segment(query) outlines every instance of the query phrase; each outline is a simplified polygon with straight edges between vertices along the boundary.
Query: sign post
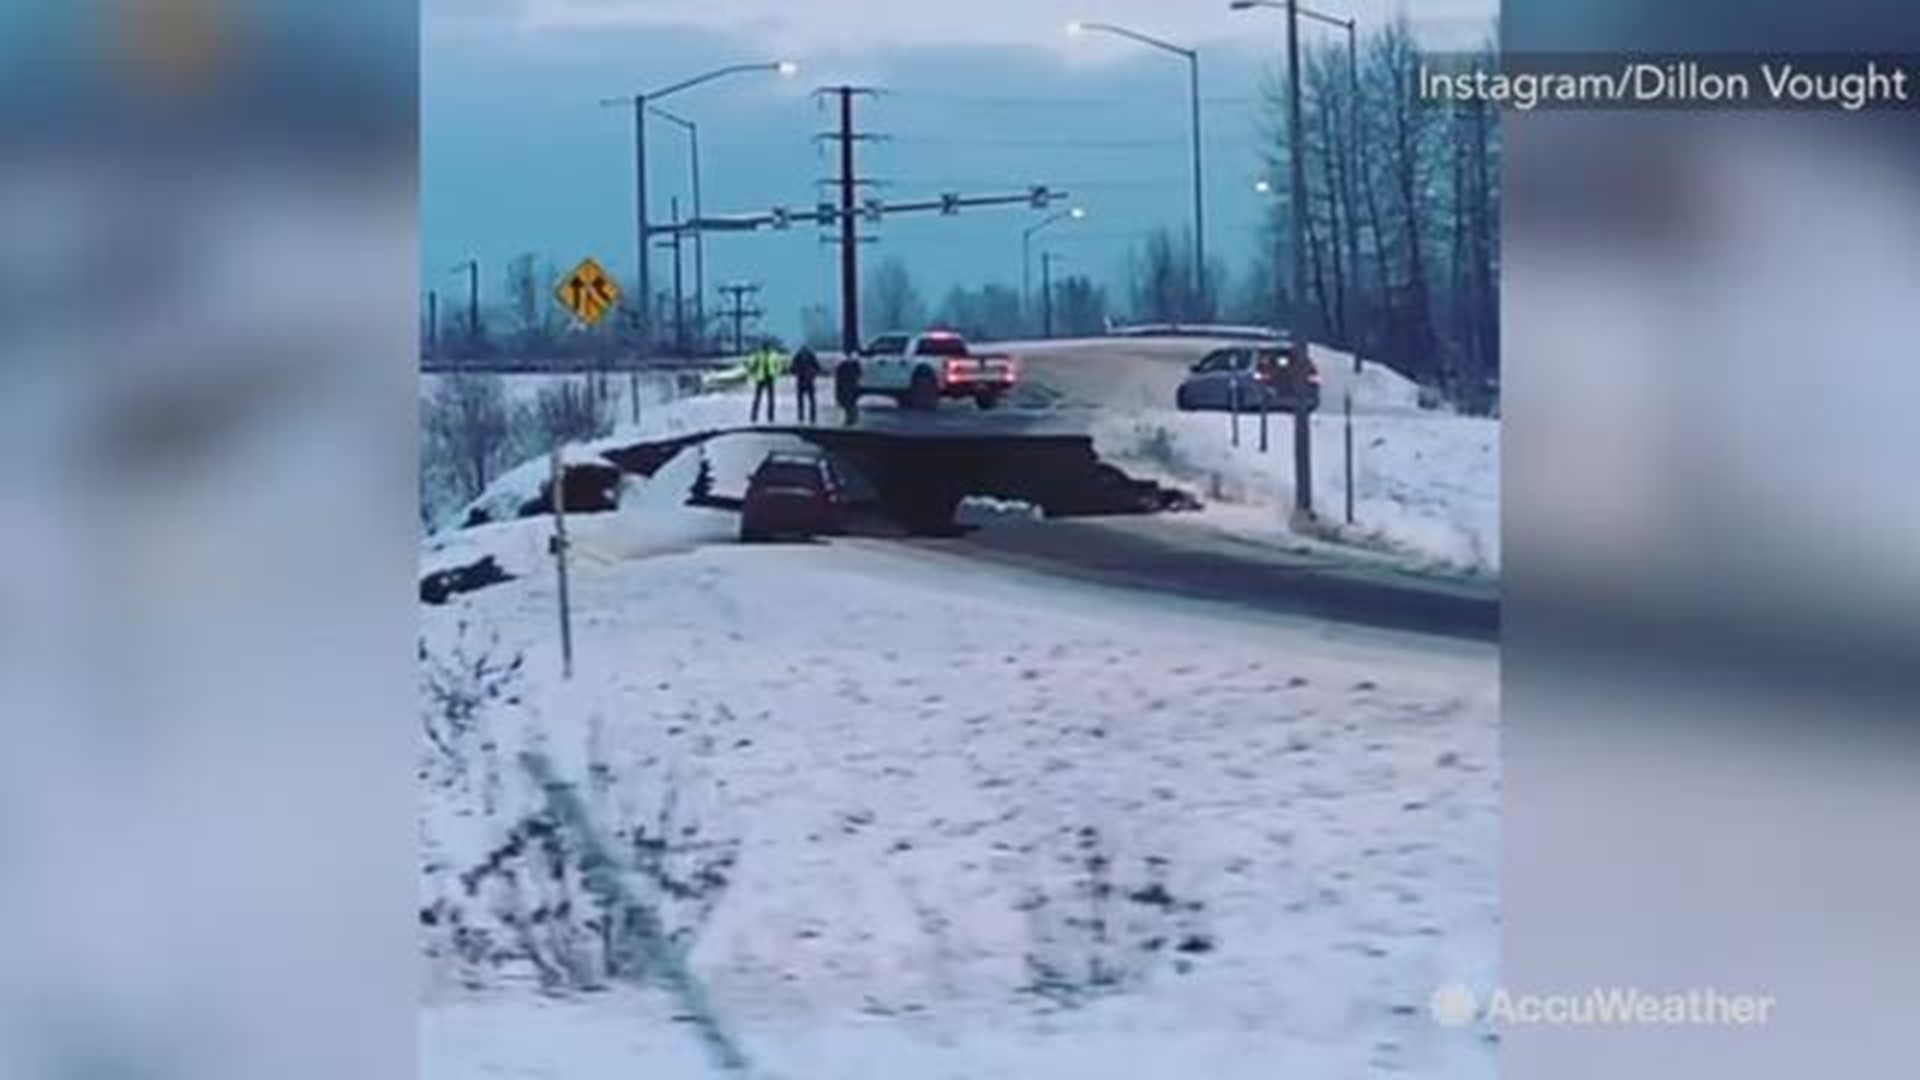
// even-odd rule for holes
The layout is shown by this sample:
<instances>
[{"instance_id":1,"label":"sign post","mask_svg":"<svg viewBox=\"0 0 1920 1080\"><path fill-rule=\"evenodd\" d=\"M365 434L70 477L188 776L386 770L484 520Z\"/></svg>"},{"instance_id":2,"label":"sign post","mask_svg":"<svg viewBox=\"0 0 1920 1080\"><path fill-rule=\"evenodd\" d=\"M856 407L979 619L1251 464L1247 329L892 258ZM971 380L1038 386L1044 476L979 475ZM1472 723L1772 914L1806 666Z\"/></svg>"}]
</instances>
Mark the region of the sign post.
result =
<instances>
[{"instance_id":1,"label":"sign post","mask_svg":"<svg viewBox=\"0 0 1920 1080\"><path fill-rule=\"evenodd\" d=\"M1229 368L1229 405L1231 438L1231 446L1238 448L1241 442L1240 433L1240 385L1236 374Z\"/></svg>"},{"instance_id":2,"label":"sign post","mask_svg":"<svg viewBox=\"0 0 1920 1080\"><path fill-rule=\"evenodd\" d=\"M554 532L550 542L550 548L556 562L563 670L563 678L570 680L573 672L568 567L569 543L566 530L564 486L564 465L562 448L556 446L551 452L551 506L554 524Z\"/></svg>"},{"instance_id":3,"label":"sign post","mask_svg":"<svg viewBox=\"0 0 1920 1080\"><path fill-rule=\"evenodd\" d=\"M1352 420L1352 392L1350 387L1344 395L1344 451L1345 523L1350 526L1355 523L1354 466L1354 444Z\"/></svg>"}]
</instances>

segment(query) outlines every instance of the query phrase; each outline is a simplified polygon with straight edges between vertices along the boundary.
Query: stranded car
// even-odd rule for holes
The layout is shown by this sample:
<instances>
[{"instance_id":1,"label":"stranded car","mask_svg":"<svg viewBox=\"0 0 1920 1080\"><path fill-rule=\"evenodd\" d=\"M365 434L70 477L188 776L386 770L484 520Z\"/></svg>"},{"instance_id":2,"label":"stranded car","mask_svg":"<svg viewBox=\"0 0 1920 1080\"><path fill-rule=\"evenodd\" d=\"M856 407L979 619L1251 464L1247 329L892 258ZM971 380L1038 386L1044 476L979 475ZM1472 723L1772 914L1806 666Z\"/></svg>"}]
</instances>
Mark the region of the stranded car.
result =
<instances>
[{"instance_id":1,"label":"stranded car","mask_svg":"<svg viewBox=\"0 0 1920 1080\"><path fill-rule=\"evenodd\" d=\"M739 539L746 543L783 537L804 539L844 531L846 512L845 486L827 458L813 455L775 452L766 456L750 476L741 509Z\"/></svg>"},{"instance_id":2,"label":"stranded car","mask_svg":"<svg viewBox=\"0 0 1920 1080\"><path fill-rule=\"evenodd\" d=\"M1222 348L1209 353L1192 367L1176 391L1176 406L1181 410L1239 411L1243 412L1317 410L1320 402L1319 373L1304 349L1288 344L1271 345L1258 344Z\"/></svg>"}]
</instances>

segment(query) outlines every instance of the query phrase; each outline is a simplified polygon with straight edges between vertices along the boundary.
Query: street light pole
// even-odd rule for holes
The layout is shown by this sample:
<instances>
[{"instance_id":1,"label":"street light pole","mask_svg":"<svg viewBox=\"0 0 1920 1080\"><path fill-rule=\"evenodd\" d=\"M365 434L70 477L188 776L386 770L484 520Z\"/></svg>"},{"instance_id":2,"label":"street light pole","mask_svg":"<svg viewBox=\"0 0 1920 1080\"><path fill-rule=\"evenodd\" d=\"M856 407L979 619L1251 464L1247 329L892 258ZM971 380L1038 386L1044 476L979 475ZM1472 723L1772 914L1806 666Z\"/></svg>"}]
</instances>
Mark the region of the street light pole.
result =
<instances>
[{"instance_id":1,"label":"street light pole","mask_svg":"<svg viewBox=\"0 0 1920 1080\"><path fill-rule=\"evenodd\" d=\"M1031 283L1031 241L1036 234L1059 221L1071 219L1078 220L1086 217L1086 211L1080 207L1074 207L1054 214L1023 230L1022 239L1022 302L1029 307L1029 318L1033 297Z\"/></svg>"},{"instance_id":2,"label":"street light pole","mask_svg":"<svg viewBox=\"0 0 1920 1080\"><path fill-rule=\"evenodd\" d=\"M1242 11L1264 8L1286 12L1288 20L1288 68L1289 154L1291 161L1292 236L1295 309L1294 322L1300 323L1306 305L1297 299L1304 294L1304 221L1306 214L1299 61L1298 22L1303 17L1343 30L1347 34L1349 78L1347 170L1348 186L1346 201L1350 215L1354 201L1352 187L1358 172L1358 104L1357 19L1337 17L1302 6L1297 0L1231 0L1229 10ZM1353 348L1352 294L1357 291L1358 277L1357 230L1349 220L1346 243L1351 286L1343 300L1342 321L1346 323L1347 345Z\"/></svg>"},{"instance_id":3,"label":"street light pole","mask_svg":"<svg viewBox=\"0 0 1920 1080\"><path fill-rule=\"evenodd\" d=\"M694 322L696 329L695 337L704 349L708 327L704 303L704 231L696 226L703 216L703 206L698 123L657 107L650 110L654 115L675 125L687 133L689 142L692 218L696 224L693 231Z\"/></svg>"},{"instance_id":4,"label":"street light pole","mask_svg":"<svg viewBox=\"0 0 1920 1080\"><path fill-rule=\"evenodd\" d=\"M479 293L479 262L477 258L470 258L450 268L450 273L466 272L468 279L468 315L466 333L468 348L476 352L480 336Z\"/></svg>"},{"instance_id":5,"label":"street light pole","mask_svg":"<svg viewBox=\"0 0 1920 1080\"><path fill-rule=\"evenodd\" d=\"M797 65L789 61L727 65L653 91L635 94L629 99L605 99L601 105L631 105L634 115L636 184L636 247L638 255L636 269L640 346L642 356L651 353L653 322L649 241L651 236L647 193L646 118L650 105L686 90L731 75L767 71L790 77L798 71Z\"/></svg>"},{"instance_id":6,"label":"street light pole","mask_svg":"<svg viewBox=\"0 0 1920 1080\"><path fill-rule=\"evenodd\" d=\"M1099 32L1121 37L1187 59L1189 66L1191 128L1191 148L1194 286L1197 301L1204 305L1208 295L1206 267L1204 212L1204 184L1198 51L1114 24L1095 22L1073 22L1068 25L1068 32L1075 35L1087 32Z\"/></svg>"},{"instance_id":7,"label":"street light pole","mask_svg":"<svg viewBox=\"0 0 1920 1080\"><path fill-rule=\"evenodd\" d=\"M1190 67L1190 99L1192 155L1192 186L1194 233L1194 263L1196 302L1201 306L1196 316L1200 318L1211 318L1205 244L1201 116L1199 55L1197 51L1188 51L1187 56Z\"/></svg>"}]
</instances>

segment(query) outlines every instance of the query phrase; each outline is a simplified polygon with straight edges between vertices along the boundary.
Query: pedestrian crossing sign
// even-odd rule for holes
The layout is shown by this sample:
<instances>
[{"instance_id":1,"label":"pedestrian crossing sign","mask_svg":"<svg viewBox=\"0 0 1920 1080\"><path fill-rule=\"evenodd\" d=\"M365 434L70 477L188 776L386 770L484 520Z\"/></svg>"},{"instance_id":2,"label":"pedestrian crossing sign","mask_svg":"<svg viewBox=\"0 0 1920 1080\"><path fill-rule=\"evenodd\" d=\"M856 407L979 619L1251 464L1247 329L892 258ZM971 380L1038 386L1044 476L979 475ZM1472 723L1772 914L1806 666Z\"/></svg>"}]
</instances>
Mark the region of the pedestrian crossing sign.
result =
<instances>
[{"instance_id":1,"label":"pedestrian crossing sign","mask_svg":"<svg viewBox=\"0 0 1920 1080\"><path fill-rule=\"evenodd\" d=\"M595 325L611 310L618 305L622 294L617 282L595 259L588 257L556 285L555 295L562 305L583 323L589 326Z\"/></svg>"}]
</instances>

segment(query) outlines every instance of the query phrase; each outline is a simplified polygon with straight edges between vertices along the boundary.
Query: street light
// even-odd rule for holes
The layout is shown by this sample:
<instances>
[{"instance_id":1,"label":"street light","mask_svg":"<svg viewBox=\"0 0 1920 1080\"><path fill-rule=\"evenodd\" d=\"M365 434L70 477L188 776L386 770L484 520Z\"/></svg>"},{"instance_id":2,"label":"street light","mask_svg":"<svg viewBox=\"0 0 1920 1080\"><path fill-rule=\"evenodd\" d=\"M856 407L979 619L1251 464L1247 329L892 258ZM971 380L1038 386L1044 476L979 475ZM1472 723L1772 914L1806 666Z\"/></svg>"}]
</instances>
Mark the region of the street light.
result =
<instances>
[{"instance_id":1,"label":"street light","mask_svg":"<svg viewBox=\"0 0 1920 1080\"><path fill-rule=\"evenodd\" d=\"M648 109L652 114L678 127L687 134L689 142L690 177L692 201L692 215L696 224L694 230L694 287L695 297L694 312L699 341L705 344L707 325L704 303L704 232L697 224L703 215L698 123L655 106Z\"/></svg>"},{"instance_id":2,"label":"street light","mask_svg":"<svg viewBox=\"0 0 1920 1080\"><path fill-rule=\"evenodd\" d=\"M1331 16L1302 6L1297 0L1230 0L1229 9L1237 12L1267 7L1286 12L1288 23L1289 115L1293 228L1292 232L1293 272L1294 340L1305 349L1303 310L1305 263L1303 242L1305 205L1301 121L1298 22L1301 16L1345 30L1348 40L1349 80L1348 123L1348 182L1351 186L1357 171L1358 131L1357 127L1358 81L1356 19ZM1296 511L1308 517L1312 516L1311 465L1304 460L1311 446L1304 412L1295 411ZM1352 305L1358 282L1357 233L1350 221L1347 235L1348 263L1353 285L1344 293L1342 318L1348 348L1353 351L1355 373L1360 371L1360 352L1353 341ZM1343 396L1345 473L1345 521L1351 525L1355 521L1352 413L1352 382ZM1354 196L1350 185L1346 200L1351 210Z\"/></svg>"},{"instance_id":3,"label":"street light","mask_svg":"<svg viewBox=\"0 0 1920 1080\"><path fill-rule=\"evenodd\" d=\"M1030 306L1032 302L1031 271L1031 242L1034 235L1054 224L1063 220L1079 220L1085 218L1087 211L1083 208L1077 206L1056 213L1023 230L1022 241L1022 260L1023 264L1022 293L1023 302Z\"/></svg>"},{"instance_id":4,"label":"street light","mask_svg":"<svg viewBox=\"0 0 1920 1080\"><path fill-rule=\"evenodd\" d=\"M652 302L649 242L651 229L648 213L646 156L646 119L650 105L684 91L732 75L760 72L769 72L788 78L798 73L797 63L784 61L727 65L652 91L636 94L626 99L603 99L601 105L632 106L635 126L636 209L637 265L636 269L641 349L650 353L652 330Z\"/></svg>"},{"instance_id":5,"label":"street light","mask_svg":"<svg viewBox=\"0 0 1920 1080\"><path fill-rule=\"evenodd\" d=\"M1302 17L1344 30L1347 36L1349 77L1347 171L1347 203L1350 209L1353 202L1352 186L1357 175L1358 115L1357 19L1332 16L1300 5L1297 0L1230 0L1229 9L1238 13L1262 8L1286 12L1289 19L1289 155L1293 160L1293 212L1297 217L1305 211L1304 174L1300 129L1300 88L1298 70L1297 19ZM1301 224L1297 219L1293 231L1295 291L1303 290L1304 261ZM1357 231L1350 222L1347 232L1347 263L1353 285L1358 286L1358 263ZM1353 295L1358 289L1349 287L1344 298L1346 308L1341 315L1348 347L1354 349Z\"/></svg>"},{"instance_id":6,"label":"street light","mask_svg":"<svg viewBox=\"0 0 1920 1080\"><path fill-rule=\"evenodd\" d=\"M1198 51L1123 27L1107 23L1074 21L1067 25L1068 35L1079 36L1092 32L1106 33L1185 58L1189 64L1192 152L1192 180L1194 251L1194 284L1197 297L1203 304L1207 295L1205 243L1202 144Z\"/></svg>"}]
</instances>

